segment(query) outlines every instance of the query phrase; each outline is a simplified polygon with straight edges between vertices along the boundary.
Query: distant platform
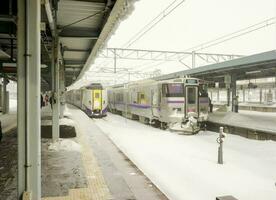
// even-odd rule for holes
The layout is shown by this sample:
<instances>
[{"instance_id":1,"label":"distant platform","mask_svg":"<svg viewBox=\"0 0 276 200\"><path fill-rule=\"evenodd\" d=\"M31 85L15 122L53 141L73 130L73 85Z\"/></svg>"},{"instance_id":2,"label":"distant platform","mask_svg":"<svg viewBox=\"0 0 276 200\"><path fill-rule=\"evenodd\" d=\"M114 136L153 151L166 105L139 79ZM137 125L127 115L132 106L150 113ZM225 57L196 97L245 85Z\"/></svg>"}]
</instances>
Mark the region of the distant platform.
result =
<instances>
[{"instance_id":1,"label":"distant platform","mask_svg":"<svg viewBox=\"0 0 276 200\"><path fill-rule=\"evenodd\" d=\"M257 139L262 139L266 140L267 139L276 140L276 113L269 112L269 113L253 111L240 110L239 113L227 112L215 112L210 114L208 122L209 122L209 129L214 131L218 131L220 126L225 127L226 131L230 133L233 133L250 138Z\"/></svg>"},{"instance_id":2,"label":"distant platform","mask_svg":"<svg viewBox=\"0 0 276 200\"><path fill-rule=\"evenodd\" d=\"M275 103L267 104L250 103L239 103L239 110L247 110L251 111L268 112L276 112L276 105ZM222 103L224 102L220 103L214 103L214 107L217 107L218 108L226 105L226 103Z\"/></svg>"}]
</instances>

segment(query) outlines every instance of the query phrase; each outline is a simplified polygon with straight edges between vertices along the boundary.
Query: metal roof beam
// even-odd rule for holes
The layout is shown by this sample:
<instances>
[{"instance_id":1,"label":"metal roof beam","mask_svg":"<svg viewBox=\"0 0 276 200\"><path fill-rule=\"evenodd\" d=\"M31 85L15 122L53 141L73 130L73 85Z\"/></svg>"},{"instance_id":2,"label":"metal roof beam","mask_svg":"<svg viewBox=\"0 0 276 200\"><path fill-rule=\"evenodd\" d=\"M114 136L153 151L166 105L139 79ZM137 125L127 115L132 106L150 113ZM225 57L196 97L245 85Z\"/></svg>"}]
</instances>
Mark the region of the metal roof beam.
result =
<instances>
[{"instance_id":1,"label":"metal roof beam","mask_svg":"<svg viewBox=\"0 0 276 200\"><path fill-rule=\"evenodd\" d=\"M86 53L87 51L87 53L91 52L92 49L76 49L64 48L63 51L72 52L81 52Z\"/></svg>"},{"instance_id":2,"label":"metal roof beam","mask_svg":"<svg viewBox=\"0 0 276 200\"><path fill-rule=\"evenodd\" d=\"M61 32L59 34L60 37L65 38L74 38L91 39L98 39L100 33L99 30L97 30L89 28L78 28L70 27L72 28L68 28L61 30Z\"/></svg>"},{"instance_id":3,"label":"metal roof beam","mask_svg":"<svg viewBox=\"0 0 276 200\"><path fill-rule=\"evenodd\" d=\"M87 60L64 60L65 66L74 65L84 65L86 61Z\"/></svg>"},{"instance_id":4,"label":"metal roof beam","mask_svg":"<svg viewBox=\"0 0 276 200\"><path fill-rule=\"evenodd\" d=\"M12 22L16 24L16 17L11 15L0 15L0 21L5 22Z\"/></svg>"}]
</instances>

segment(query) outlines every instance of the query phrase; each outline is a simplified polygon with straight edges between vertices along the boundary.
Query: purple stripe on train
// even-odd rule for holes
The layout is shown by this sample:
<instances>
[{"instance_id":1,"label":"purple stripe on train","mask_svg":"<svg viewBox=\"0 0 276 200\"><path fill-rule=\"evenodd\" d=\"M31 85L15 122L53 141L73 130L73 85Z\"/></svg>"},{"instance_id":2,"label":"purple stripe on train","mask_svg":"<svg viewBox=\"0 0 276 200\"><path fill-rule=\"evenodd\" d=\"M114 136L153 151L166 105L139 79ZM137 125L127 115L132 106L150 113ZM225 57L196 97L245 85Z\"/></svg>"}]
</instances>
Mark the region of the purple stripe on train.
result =
<instances>
[{"instance_id":1,"label":"purple stripe on train","mask_svg":"<svg viewBox=\"0 0 276 200\"><path fill-rule=\"evenodd\" d=\"M143 108L144 109L151 108L151 106L150 105L140 104L126 104L129 106L137 108ZM117 102L114 104L118 105L122 105L125 106L125 103L121 102Z\"/></svg>"},{"instance_id":2,"label":"purple stripe on train","mask_svg":"<svg viewBox=\"0 0 276 200\"><path fill-rule=\"evenodd\" d=\"M137 108L143 108L144 109L151 108L151 106L150 105L140 104L128 104L131 106Z\"/></svg>"},{"instance_id":3,"label":"purple stripe on train","mask_svg":"<svg viewBox=\"0 0 276 200\"><path fill-rule=\"evenodd\" d=\"M92 114L92 110L87 107L84 105L86 114L88 114L90 116Z\"/></svg>"},{"instance_id":4,"label":"purple stripe on train","mask_svg":"<svg viewBox=\"0 0 276 200\"><path fill-rule=\"evenodd\" d=\"M186 101L182 100L173 100L175 101L171 100L168 100L167 103L184 103Z\"/></svg>"},{"instance_id":5,"label":"purple stripe on train","mask_svg":"<svg viewBox=\"0 0 276 200\"><path fill-rule=\"evenodd\" d=\"M102 110L102 114L106 114L107 112L107 107L106 107Z\"/></svg>"}]
</instances>

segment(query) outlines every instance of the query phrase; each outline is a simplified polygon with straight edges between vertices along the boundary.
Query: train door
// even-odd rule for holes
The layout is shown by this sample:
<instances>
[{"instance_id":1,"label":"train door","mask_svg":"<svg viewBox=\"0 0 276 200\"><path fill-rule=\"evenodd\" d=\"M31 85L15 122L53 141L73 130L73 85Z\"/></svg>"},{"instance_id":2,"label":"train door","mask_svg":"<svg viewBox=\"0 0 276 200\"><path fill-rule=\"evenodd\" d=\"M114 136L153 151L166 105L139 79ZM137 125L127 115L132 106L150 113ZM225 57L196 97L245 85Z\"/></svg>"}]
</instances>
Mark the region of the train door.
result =
<instances>
[{"instance_id":1,"label":"train door","mask_svg":"<svg viewBox=\"0 0 276 200\"><path fill-rule=\"evenodd\" d=\"M101 110L102 108L102 90L93 90L92 94L93 100L92 102L93 110Z\"/></svg>"},{"instance_id":2,"label":"train door","mask_svg":"<svg viewBox=\"0 0 276 200\"><path fill-rule=\"evenodd\" d=\"M198 88L197 86L189 85L187 86L185 86L185 115L187 118L188 114L189 113L194 113L193 117L198 117Z\"/></svg>"},{"instance_id":3,"label":"train door","mask_svg":"<svg viewBox=\"0 0 276 200\"><path fill-rule=\"evenodd\" d=\"M151 102L152 114L154 117L158 117L159 113L160 104L159 101L158 90L156 89L152 89L151 92Z\"/></svg>"},{"instance_id":4,"label":"train door","mask_svg":"<svg viewBox=\"0 0 276 200\"><path fill-rule=\"evenodd\" d=\"M107 107L108 101L107 90L102 90L102 109L106 109Z\"/></svg>"}]
</instances>

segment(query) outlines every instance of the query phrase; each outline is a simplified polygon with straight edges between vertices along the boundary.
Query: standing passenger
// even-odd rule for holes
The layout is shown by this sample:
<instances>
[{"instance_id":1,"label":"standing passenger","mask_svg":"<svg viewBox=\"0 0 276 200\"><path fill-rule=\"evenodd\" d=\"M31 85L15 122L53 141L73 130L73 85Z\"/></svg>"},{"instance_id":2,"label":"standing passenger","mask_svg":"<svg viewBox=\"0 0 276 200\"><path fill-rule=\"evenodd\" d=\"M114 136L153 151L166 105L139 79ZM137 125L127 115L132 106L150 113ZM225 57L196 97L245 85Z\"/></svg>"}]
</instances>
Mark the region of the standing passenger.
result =
<instances>
[{"instance_id":1,"label":"standing passenger","mask_svg":"<svg viewBox=\"0 0 276 200\"><path fill-rule=\"evenodd\" d=\"M234 99L234 103L233 101L234 105L234 112L238 113L238 107L239 99L238 101L239 97L237 95Z\"/></svg>"},{"instance_id":2,"label":"standing passenger","mask_svg":"<svg viewBox=\"0 0 276 200\"><path fill-rule=\"evenodd\" d=\"M2 135L2 131L1 120L0 123L0 142L1 142L3 134Z\"/></svg>"},{"instance_id":3,"label":"standing passenger","mask_svg":"<svg viewBox=\"0 0 276 200\"><path fill-rule=\"evenodd\" d=\"M43 95L41 93L41 105L40 103L41 109L43 107L43 103L44 103L43 99Z\"/></svg>"},{"instance_id":4,"label":"standing passenger","mask_svg":"<svg viewBox=\"0 0 276 200\"><path fill-rule=\"evenodd\" d=\"M211 100L210 97L208 97L209 101L210 114L211 113L213 112L213 105Z\"/></svg>"}]
</instances>

